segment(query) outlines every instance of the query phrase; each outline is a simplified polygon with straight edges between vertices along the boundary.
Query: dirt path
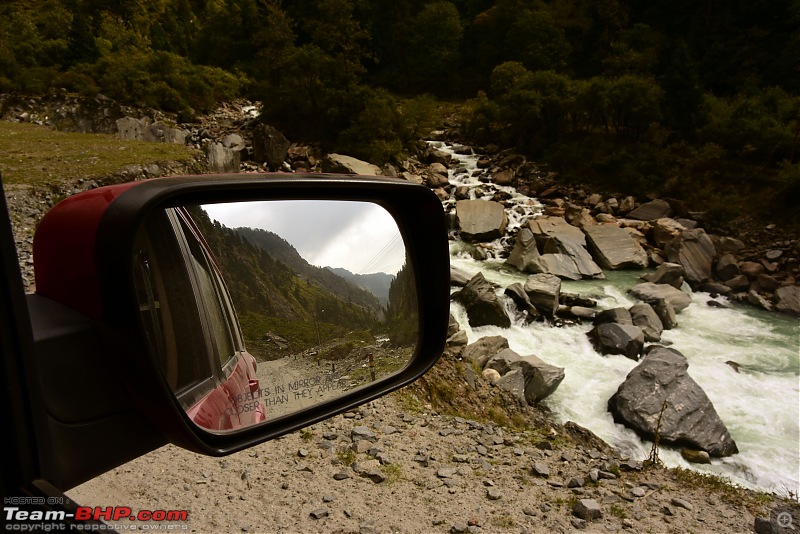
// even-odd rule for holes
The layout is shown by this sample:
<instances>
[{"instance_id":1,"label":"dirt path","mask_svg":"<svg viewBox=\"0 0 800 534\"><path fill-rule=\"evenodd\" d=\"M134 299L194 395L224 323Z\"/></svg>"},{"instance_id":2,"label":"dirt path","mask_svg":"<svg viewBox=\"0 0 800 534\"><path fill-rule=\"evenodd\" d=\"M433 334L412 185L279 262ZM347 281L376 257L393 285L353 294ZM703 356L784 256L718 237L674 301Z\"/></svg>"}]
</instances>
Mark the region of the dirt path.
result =
<instances>
[{"instance_id":1,"label":"dirt path","mask_svg":"<svg viewBox=\"0 0 800 534\"><path fill-rule=\"evenodd\" d=\"M431 413L401 411L402 395L393 395L310 428L224 458L203 457L168 445L71 490L68 495L83 504L94 506L126 505L135 509L189 510L189 522L171 524L191 532L330 533L566 532L584 528L591 532L752 532L755 519L748 507L753 505L749 498L737 502L736 493L709 492L664 470L626 472L615 455L553 439L551 447L537 443L532 433L510 431L494 425ZM578 501L591 501L598 507L601 518L583 520L572 511ZM758 512L769 515L768 498Z\"/></svg>"}]
</instances>

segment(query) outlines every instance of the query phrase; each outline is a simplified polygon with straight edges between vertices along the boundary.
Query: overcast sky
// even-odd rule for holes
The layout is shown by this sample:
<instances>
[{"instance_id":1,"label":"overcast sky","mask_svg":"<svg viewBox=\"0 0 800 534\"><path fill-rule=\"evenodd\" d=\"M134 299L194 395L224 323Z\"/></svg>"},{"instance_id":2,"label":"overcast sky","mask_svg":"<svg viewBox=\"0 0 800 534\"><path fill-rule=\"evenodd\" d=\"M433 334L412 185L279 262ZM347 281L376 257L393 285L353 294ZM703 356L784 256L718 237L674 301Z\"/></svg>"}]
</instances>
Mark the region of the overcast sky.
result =
<instances>
[{"instance_id":1,"label":"overcast sky","mask_svg":"<svg viewBox=\"0 0 800 534\"><path fill-rule=\"evenodd\" d=\"M356 274L368 274L379 272L394 274L401 268L405 260L405 250L396 223L385 209L371 202L324 201L277 201L213 204L203 206L211 218L230 228L247 227L268 230L280 236L293 245L302 257L312 264L323 267L341 267Z\"/></svg>"}]
</instances>

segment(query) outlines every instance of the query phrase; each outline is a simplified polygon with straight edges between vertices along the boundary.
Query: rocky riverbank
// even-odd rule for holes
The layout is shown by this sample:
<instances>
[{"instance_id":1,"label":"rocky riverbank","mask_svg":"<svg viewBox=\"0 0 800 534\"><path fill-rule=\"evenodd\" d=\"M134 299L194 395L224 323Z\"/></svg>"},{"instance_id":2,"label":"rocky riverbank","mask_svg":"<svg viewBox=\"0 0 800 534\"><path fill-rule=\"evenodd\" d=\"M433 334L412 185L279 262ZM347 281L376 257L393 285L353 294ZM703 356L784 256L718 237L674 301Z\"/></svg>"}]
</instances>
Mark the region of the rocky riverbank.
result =
<instances>
[{"instance_id":1,"label":"rocky riverbank","mask_svg":"<svg viewBox=\"0 0 800 534\"><path fill-rule=\"evenodd\" d=\"M623 457L578 425L555 425L540 408L529 406L544 397L526 398L527 388L505 388L496 380L512 372L513 358L489 366L499 377L478 368L464 355L466 340L454 323L448 352L436 367L412 387L346 415L225 459L205 458L167 446L83 485L71 494L84 504L105 506L123 503L140 508L191 509L189 528L197 532L237 531L268 532L527 532L575 530L665 532L777 532L777 515L786 503L771 496L733 488L685 471L643 466ZM235 103L204 119L199 125L171 125L168 118L133 116L128 131L149 132L162 141L175 137L156 124L185 131L184 141L205 151L207 169L223 161L221 170L347 170L340 165L359 165L356 172L392 174L428 185L443 199L469 200L469 190L453 190L446 177L451 162L433 149L396 167L374 168L340 157L323 157L315 147L293 146L271 129L255 135L250 103ZM702 216L681 212L671 200L652 204L627 197L589 194L578 188L562 186L555 177L517 155L488 148L479 165L487 170L485 181L513 186L518 193L542 200L544 215L574 227L605 226L619 228L645 252L633 254L654 265L676 263L687 273L679 252L674 263L655 236L682 234L701 226ZM765 303L749 297L753 291L771 306L780 304L778 287L796 287L798 243L767 228L740 232L733 262L740 272L729 278L720 275L731 263L714 252L708 279L689 280L693 284L724 283L743 275L748 281L729 291L761 306ZM7 191L27 286L33 288L29 248L36 222L62 194L102 185L89 179L62 190L49 191L20 188ZM563 265L561 256L576 257L568 239L538 239L545 232L529 227L535 247L518 255L535 268ZM473 234L474 255L512 255L521 231L510 233L500 252L481 245L496 229ZM526 312L554 322L564 319L564 308L587 307L550 299L549 316L532 302ZM142 167L128 170L121 179L136 179L182 171ZM629 215L639 209L665 206L673 211L637 219ZM23 110L17 120L36 120L43 115ZM768 245L757 244L768 231L777 234ZM596 271L577 268L579 276L597 276ZM507 199L501 193L491 200L502 206ZM568 320L581 320L572 308ZM762 265L751 272L747 262Z\"/></svg>"}]
</instances>

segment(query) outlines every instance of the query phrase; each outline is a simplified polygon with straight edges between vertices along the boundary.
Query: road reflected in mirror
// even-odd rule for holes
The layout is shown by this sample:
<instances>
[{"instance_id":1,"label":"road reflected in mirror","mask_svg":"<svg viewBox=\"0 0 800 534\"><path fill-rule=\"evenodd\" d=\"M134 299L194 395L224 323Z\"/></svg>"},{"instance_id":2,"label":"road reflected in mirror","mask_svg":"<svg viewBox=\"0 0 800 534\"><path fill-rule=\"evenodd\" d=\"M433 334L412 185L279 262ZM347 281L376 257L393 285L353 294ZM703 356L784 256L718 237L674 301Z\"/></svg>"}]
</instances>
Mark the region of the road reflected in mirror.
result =
<instances>
[{"instance_id":1,"label":"road reflected in mirror","mask_svg":"<svg viewBox=\"0 0 800 534\"><path fill-rule=\"evenodd\" d=\"M141 228L134 253L135 281L143 325L151 351L155 354L165 378L192 421L207 430L229 432L310 408L398 373L410 362L418 342L418 308L413 274L397 224L386 210L373 203L341 201L268 201L169 208L152 214Z\"/></svg>"}]
</instances>

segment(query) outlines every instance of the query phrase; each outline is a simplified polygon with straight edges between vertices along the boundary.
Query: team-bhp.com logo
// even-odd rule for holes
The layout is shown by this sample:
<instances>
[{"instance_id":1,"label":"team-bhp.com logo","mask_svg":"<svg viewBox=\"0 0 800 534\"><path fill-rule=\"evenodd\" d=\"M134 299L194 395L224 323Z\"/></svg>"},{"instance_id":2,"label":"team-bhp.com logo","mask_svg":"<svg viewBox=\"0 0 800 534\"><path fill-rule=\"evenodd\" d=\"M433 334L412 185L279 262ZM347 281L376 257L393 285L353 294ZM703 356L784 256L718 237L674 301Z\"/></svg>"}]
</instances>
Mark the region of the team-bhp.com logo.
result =
<instances>
[{"instance_id":1,"label":"team-bhp.com logo","mask_svg":"<svg viewBox=\"0 0 800 534\"><path fill-rule=\"evenodd\" d=\"M26 502L13 505L6 501L4 508L5 530L23 532L84 531L165 531L188 530L187 522L189 518L189 510L142 510L135 512L129 507L124 506L102 507L91 507L79 506L72 512L56 510L26 509L26 505L41 506L46 502L30 502L30 498L23 498Z\"/></svg>"}]
</instances>

